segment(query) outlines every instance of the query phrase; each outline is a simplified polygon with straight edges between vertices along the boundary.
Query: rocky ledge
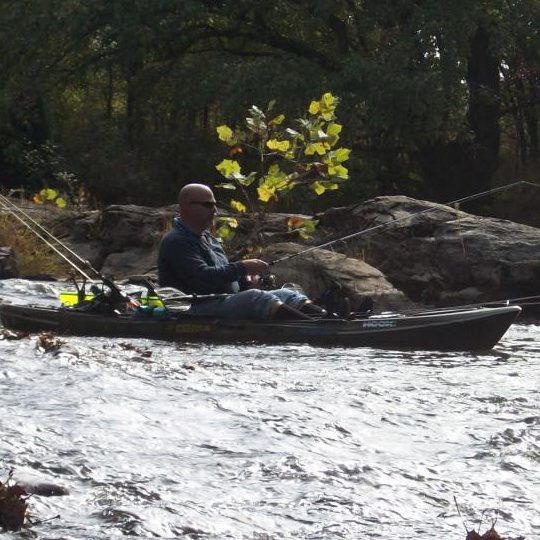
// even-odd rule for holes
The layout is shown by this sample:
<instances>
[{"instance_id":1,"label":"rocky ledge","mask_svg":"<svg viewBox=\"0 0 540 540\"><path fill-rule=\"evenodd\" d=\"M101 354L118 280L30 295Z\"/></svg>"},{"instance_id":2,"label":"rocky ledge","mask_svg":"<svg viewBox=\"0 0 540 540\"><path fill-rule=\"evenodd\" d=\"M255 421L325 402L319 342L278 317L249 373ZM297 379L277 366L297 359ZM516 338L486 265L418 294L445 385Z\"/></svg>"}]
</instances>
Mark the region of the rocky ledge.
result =
<instances>
[{"instance_id":1,"label":"rocky ledge","mask_svg":"<svg viewBox=\"0 0 540 540\"><path fill-rule=\"evenodd\" d=\"M401 196L385 196L343 208L333 208L316 216L319 222L316 235L308 242L300 242L297 235L287 230L288 214L271 214L262 229L247 217L241 218L239 230L230 248L231 253L241 254L243 249L253 238L254 232L267 243L262 255L268 260L275 260L347 235L355 235L344 242L337 242L328 249L319 249L283 261L272 266L278 285L288 282L298 283L314 298L319 298L330 289L358 304L367 295L374 297L380 309L405 309L419 303L440 306L475 303L540 295L540 229L494 218L475 216L450 207ZM120 279L135 274L155 275L156 255L160 239L170 224L175 207L157 208L114 205L103 210L75 214L59 213L46 225L104 274ZM3 247L0 251L0 277L13 277L17 272L13 252Z\"/></svg>"}]
</instances>

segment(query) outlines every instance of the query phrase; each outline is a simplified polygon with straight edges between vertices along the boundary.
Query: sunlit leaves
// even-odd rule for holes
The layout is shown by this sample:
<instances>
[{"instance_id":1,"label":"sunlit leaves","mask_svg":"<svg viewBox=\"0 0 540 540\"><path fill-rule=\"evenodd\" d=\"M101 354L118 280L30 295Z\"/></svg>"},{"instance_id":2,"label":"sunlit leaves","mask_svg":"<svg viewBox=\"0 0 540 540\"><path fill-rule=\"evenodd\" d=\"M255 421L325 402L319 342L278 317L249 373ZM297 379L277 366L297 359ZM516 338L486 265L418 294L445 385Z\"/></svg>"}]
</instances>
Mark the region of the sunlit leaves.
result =
<instances>
[{"instance_id":1,"label":"sunlit leaves","mask_svg":"<svg viewBox=\"0 0 540 540\"><path fill-rule=\"evenodd\" d=\"M230 146L234 145L237 142L232 129L226 125L221 125L216 128L218 135L219 139L224 142Z\"/></svg>"},{"instance_id":2,"label":"sunlit leaves","mask_svg":"<svg viewBox=\"0 0 540 540\"><path fill-rule=\"evenodd\" d=\"M259 200L266 203L273 199L277 199L277 192L286 190L291 187L291 183L286 173L280 169L279 165L275 164L270 166L267 174L261 179L259 186L257 189Z\"/></svg>"},{"instance_id":3,"label":"sunlit leaves","mask_svg":"<svg viewBox=\"0 0 540 540\"><path fill-rule=\"evenodd\" d=\"M59 208L65 208L67 205L66 199L64 197L60 196L59 192L51 188L44 188L38 193L33 196L32 201L36 204L48 204L53 205Z\"/></svg>"},{"instance_id":4,"label":"sunlit leaves","mask_svg":"<svg viewBox=\"0 0 540 540\"><path fill-rule=\"evenodd\" d=\"M322 183L318 181L315 181L311 186L314 192L318 195L322 195L326 190L326 189Z\"/></svg>"},{"instance_id":5,"label":"sunlit leaves","mask_svg":"<svg viewBox=\"0 0 540 540\"><path fill-rule=\"evenodd\" d=\"M349 159L350 154L351 150L347 148L338 148L334 153L334 158L337 163L341 163Z\"/></svg>"},{"instance_id":6,"label":"sunlit leaves","mask_svg":"<svg viewBox=\"0 0 540 540\"><path fill-rule=\"evenodd\" d=\"M318 142L316 143L311 143L306 146L305 153L308 156L316 154L323 156L322 155L326 154L326 148L323 142Z\"/></svg>"},{"instance_id":7,"label":"sunlit leaves","mask_svg":"<svg viewBox=\"0 0 540 540\"><path fill-rule=\"evenodd\" d=\"M235 211L239 213L244 213L247 211L247 207L241 202L233 199L230 202L230 207Z\"/></svg>"},{"instance_id":8,"label":"sunlit leaves","mask_svg":"<svg viewBox=\"0 0 540 540\"><path fill-rule=\"evenodd\" d=\"M223 216L218 217L218 226L215 234L219 238L226 241L231 239L234 235L234 231L238 226L238 221L234 218Z\"/></svg>"},{"instance_id":9,"label":"sunlit leaves","mask_svg":"<svg viewBox=\"0 0 540 540\"><path fill-rule=\"evenodd\" d=\"M240 213L260 211L264 217L265 207L274 203L297 186L306 186L318 195L338 188L340 183L348 178L348 170L341 164L349 159L350 149L336 148L343 126L336 121L335 112L339 99L328 92L310 103L307 116L296 120L292 126L285 125L285 115L279 114L270 116L270 107L265 112L256 106L251 106L245 120L245 129L233 130L225 125L217 127L218 138L229 146L228 157L232 157L231 150L237 147L243 150L234 154L235 159L224 159L215 167L229 182L217 186L229 190L237 190L241 200L235 197L230 203L231 210ZM312 233L317 223L308 220L295 227L292 222L288 225L306 239ZM243 174L238 160L246 160L247 165L253 167L255 157L260 165L247 175Z\"/></svg>"},{"instance_id":10,"label":"sunlit leaves","mask_svg":"<svg viewBox=\"0 0 540 540\"><path fill-rule=\"evenodd\" d=\"M271 188L269 188L265 185L262 185L257 188L257 191L259 200L265 203L267 203L274 198L275 198L275 189Z\"/></svg>"},{"instance_id":11,"label":"sunlit leaves","mask_svg":"<svg viewBox=\"0 0 540 540\"><path fill-rule=\"evenodd\" d=\"M315 231L318 222L316 220L303 217L299 216L293 216L288 219L287 224L289 230L292 231L293 230L299 234L302 239L307 239L313 235Z\"/></svg>"},{"instance_id":12,"label":"sunlit leaves","mask_svg":"<svg viewBox=\"0 0 540 540\"><path fill-rule=\"evenodd\" d=\"M337 106L339 102L339 99L331 94L329 91L322 96L320 100L311 102L308 111L312 115L319 115L322 119L326 121L330 121L335 118L334 113Z\"/></svg>"},{"instance_id":13,"label":"sunlit leaves","mask_svg":"<svg viewBox=\"0 0 540 540\"><path fill-rule=\"evenodd\" d=\"M224 159L215 167L220 173L223 176L228 179L231 179L235 173L240 173L241 169L240 164L234 160Z\"/></svg>"},{"instance_id":14,"label":"sunlit leaves","mask_svg":"<svg viewBox=\"0 0 540 540\"><path fill-rule=\"evenodd\" d=\"M276 139L272 139L267 142L267 147L272 150L275 150L279 152L286 152L290 147L290 141L285 140L281 141L280 141Z\"/></svg>"},{"instance_id":15,"label":"sunlit leaves","mask_svg":"<svg viewBox=\"0 0 540 540\"><path fill-rule=\"evenodd\" d=\"M285 119L285 115L281 114L273 118L269 123L269 125L279 126Z\"/></svg>"},{"instance_id":16,"label":"sunlit leaves","mask_svg":"<svg viewBox=\"0 0 540 540\"><path fill-rule=\"evenodd\" d=\"M330 146L334 146L337 142L339 139L339 135L342 129L342 125L334 123L330 123L327 128L326 134L327 134Z\"/></svg>"}]
</instances>

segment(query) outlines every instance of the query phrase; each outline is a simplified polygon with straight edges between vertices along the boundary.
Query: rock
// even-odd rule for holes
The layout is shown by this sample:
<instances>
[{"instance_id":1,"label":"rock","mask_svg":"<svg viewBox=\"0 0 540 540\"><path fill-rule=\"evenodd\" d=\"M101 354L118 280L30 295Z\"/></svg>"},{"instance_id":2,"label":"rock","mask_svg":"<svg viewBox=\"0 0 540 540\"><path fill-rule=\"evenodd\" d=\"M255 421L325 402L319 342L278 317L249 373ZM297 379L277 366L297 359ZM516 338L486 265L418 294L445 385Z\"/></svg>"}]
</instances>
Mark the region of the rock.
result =
<instances>
[{"instance_id":1,"label":"rock","mask_svg":"<svg viewBox=\"0 0 540 540\"><path fill-rule=\"evenodd\" d=\"M540 280L540 229L498 219L478 217L446 206L401 196L375 198L362 204L329 210L316 216L320 223L315 236L309 241L312 246L362 231L367 231L346 241L333 244L332 249L344 255L322 250L278 264L275 269L280 282L299 282L314 299L334 283L356 302L366 294L375 297L378 309L405 309L406 295L415 302L442 305L469 304L494 300L539 295L538 284ZM176 207L148 208L132 205L116 206L107 207L103 212L87 212L70 218L72 225L63 217L56 218L63 233L62 238L97 269L118 279L135 274L147 274L156 264L156 255L160 239L169 226ZM260 235L272 243L267 249L264 257L277 258L280 253L290 253L306 248L300 245L287 243L292 235L287 229L288 214L272 214ZM239 232L228 252L233 256L244 256L249 238L258 227L246 216L240 216Z\"/></svg>"},{"instance_id":2,"label":"rock","mask_svg":"<svg viewBox=\"0 0 540 540\"><path fill-rule=\"evenodd\" d=\"M318 216L322 229L336 237L368 229L374 229L350 240L345 253L364 253L366 260L383 272L390 282L416 301L439 304L461 304L537 295L540 281L540 229L498 219L475 216L446 206L399 196L378 197L363 204L339 209L332 209Z\"/></svg>"},{"instance_id":3,"label":"rock","mask_svg":"<svg viewBox=\"0 0 540 540\"><path fill-rule=\"evenodd\" d=\"M15 485L19 486L26 494L30 494L49 497L54 496L61 496L68 495L69 491L66 487L52 483L44 482L18 481Z\"/></svg>"},{"instance_id":4,"label":"rock","mask_svg":"<svg viewBox=\"0 0 540 540\"><path fill-rule=\"evenodd\" d=\"M173 213L171 208L151 208L132 205L113 205L106 208L101 215L99 226L99 238L108 244L110 252L124 251L127 247L139 247L152 248L157 246L163 234L170 226Z\"/></svg>"},{"instance_id":5,"label":"rock","mask_svg":"<svg viewBox=\"0 0 540 540\"><path fill-rule=\"evenodd\" d=\"M0 279L6 279L19 277L19 272L17 267L15 255L14 250L10 247L0 247Z\"/></svg>"},{"instance_id":6,"label":"rock","mask_svg":"<svg viewBox=\"0 0 540 540\"><path fill-rule=\"evenodd\" d=\"M272 268L278 287L288 282L299 284L309 297L317 301L330 289L339 290L340 295L350 298L352 310L357 309L366 296L370 296L375 302L376 311L393 311L409 309L415 306L405 295L391 284L379 270L360 260L324 249L319 249L275 264ZM305 246L293 243L279 243L268 247L264 253L264 259L269 260L274 260L306 250Z\"/></svg>"},{"instance_id":7,"label":"rock","mask_svg":"<svg viewBox=\"0 0 540 540\"><path fill-rule=\"evenodd\" d=\"M101 273L109 277L116 279L126 278L135 274L147 274L153 270L156 264L157 258L157 252L158 246L146 248L135 247L122 252L112 253L107 256L101 269Z\"/></svg>"}]
</instances>

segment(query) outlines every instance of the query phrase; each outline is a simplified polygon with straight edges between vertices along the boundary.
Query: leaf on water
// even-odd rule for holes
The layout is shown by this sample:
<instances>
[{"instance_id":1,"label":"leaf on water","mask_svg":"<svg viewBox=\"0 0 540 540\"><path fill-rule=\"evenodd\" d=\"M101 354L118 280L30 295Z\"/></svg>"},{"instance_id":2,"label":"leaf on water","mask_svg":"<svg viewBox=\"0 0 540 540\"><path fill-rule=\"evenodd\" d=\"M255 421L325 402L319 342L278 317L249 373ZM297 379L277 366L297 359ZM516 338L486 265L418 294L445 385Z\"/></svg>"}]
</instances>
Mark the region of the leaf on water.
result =
<instances>
[{"instance_id":1,"label":"leaf on water","mask_svg":"<svg viewBox=\"0 0 540 540\"><path fill-rule=\"evenodd\" d=\"M42 352L54 352L58 351L65 342L53 334L45 332L40 334L39 334L36 340L36 348Z\"/></svg>"},{"instance_id":2,"label":"leaf on water","mask_svg":"<svg viewBox=\"0 0 540 540\"><path fill-rule=\"evenodd\" d=\"M27 493L20 485L9 485L9 478L7 483L0 482L0 527L6 530L10 530L15 531L19 530L23 527L26 515L27 507L26 501L23 497Z\"/></svg>"}]
</instances>

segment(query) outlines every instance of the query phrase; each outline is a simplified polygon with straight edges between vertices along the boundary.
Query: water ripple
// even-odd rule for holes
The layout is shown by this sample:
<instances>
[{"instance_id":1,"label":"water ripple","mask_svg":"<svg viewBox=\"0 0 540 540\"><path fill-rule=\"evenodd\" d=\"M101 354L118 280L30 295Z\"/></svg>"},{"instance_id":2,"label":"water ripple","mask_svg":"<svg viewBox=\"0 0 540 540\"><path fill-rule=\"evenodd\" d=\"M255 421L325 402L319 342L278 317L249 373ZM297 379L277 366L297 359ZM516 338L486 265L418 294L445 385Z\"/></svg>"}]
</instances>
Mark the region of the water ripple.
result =
<instances>
[{"instance_id":1,"label":"water ripple","mask_svg":"<svg viewBox=\"0 0 540 540\"><path fill-rule=\"evenodd\" d=\"M19 479L55 483L69 490L69 496L47 498L34 495L29 502L34 516L41 520L60 514L61 518L32 527L40 538L92 539L126 535L148 538L251 539L412 538L430 540L436 536L463 537L463 524L453 501L456 496L462 515L472 526L482 514L498 516L497 529L505 535L535 538L540 530L540 389L540 326L516 324L494 350L484 354L379 351L372 349L319 349L307 346L216 346L208 344L168 344L146 340L67 338L55 353L40 351L35 334L20 340L0 340L0 393L2 405L0 451L3 478L13 466ZM0 280L1 298L23 302L38 295L42 303L54 303L56 285Z\"/></svg>"}]
</instances>

